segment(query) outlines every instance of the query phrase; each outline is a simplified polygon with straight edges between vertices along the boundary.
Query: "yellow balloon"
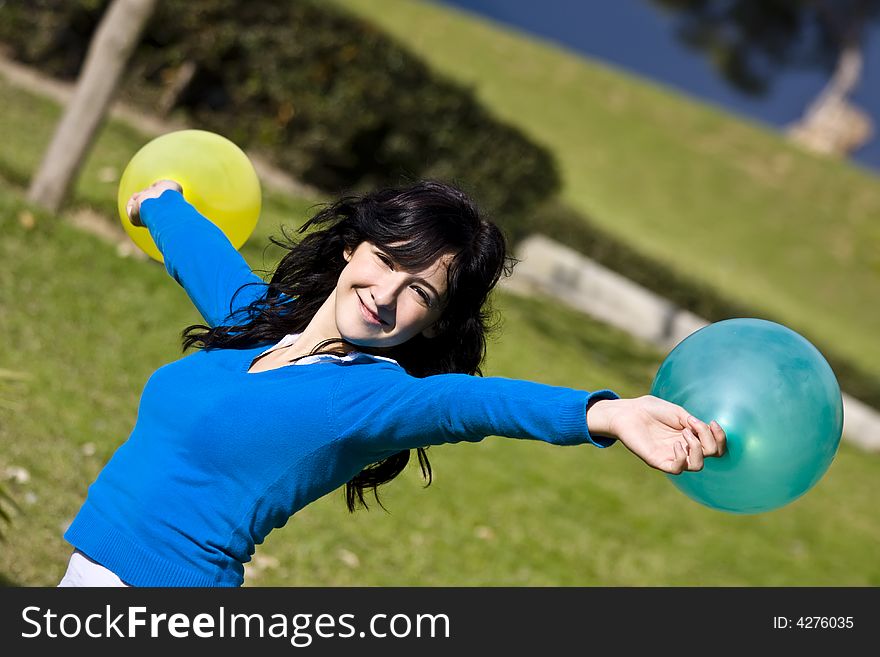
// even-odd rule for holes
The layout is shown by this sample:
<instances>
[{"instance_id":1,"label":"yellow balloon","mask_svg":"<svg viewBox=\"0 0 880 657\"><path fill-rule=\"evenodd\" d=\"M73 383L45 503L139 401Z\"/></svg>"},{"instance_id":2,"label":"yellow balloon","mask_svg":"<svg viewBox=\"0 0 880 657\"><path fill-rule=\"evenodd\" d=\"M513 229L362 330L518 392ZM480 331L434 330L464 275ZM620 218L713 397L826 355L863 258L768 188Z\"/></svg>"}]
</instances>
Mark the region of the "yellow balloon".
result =
<instances>
[{"instance_id":1,"label":"yellow balloon","mask_svg":"<svg viewBox=\"0 0 880 657\"><path fill-rule=\"evenodd\" d=\"M255 229L261 210L262 200L260 183L253 166L246 154L234 143L218 134L201 130L180 130L157 137L142 147L129 162L120 179L117 201L120 219L125 230L138 247L155 260L164 261L147 228L132 225L126 213L126 205L131 196L161 179L170 179L180 183L186 200L221 229L237 250L245 243Z\"/></svg>"}]
</instances>

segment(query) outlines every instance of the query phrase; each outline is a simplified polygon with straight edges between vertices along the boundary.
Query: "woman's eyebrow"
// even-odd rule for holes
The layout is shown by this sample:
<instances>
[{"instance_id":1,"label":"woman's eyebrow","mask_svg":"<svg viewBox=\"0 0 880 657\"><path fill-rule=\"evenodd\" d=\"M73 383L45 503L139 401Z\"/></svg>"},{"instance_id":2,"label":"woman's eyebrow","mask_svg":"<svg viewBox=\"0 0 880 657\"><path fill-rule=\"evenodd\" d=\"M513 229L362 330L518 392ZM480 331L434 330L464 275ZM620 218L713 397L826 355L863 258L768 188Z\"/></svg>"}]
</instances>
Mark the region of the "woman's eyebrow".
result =
<instances>
[{"instance_id":1,"label":"woman's eyebrow","mask_svg":"<svg viewBox=\"0 0 880 657\"><path fill-rule=\"evenodd\" d=\"M435 287L425 279L421 277L416 276L415 281L421 284L428 288L434 295L438 300L441 296Z\"/></svg>"},{"instance_id":2,"label":"woman's eyebrow","mask_svg":"<svg viewBox=\"0 0 880 657\"><path fill-rule=\"evenodd\" d=\"M434 286L424 278L419 276L414 276L416 282L428 288L434 295L438 300L442 296ZM393 256L380 247L373 245L376 252L381 254L394 260Z\"/></svg>"}]
</instances>

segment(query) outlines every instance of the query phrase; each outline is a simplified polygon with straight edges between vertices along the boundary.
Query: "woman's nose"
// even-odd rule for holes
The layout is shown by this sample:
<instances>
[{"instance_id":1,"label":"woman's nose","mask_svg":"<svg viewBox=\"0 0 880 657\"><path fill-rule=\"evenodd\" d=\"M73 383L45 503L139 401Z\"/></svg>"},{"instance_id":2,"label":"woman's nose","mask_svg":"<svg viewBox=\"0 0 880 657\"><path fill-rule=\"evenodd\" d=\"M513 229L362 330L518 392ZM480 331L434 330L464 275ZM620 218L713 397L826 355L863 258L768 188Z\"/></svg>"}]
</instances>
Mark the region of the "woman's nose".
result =
<instances>
[{"instance_id":1,"label":"woman's nose","mask_svg":"<svg viewBox=\"0 0 880 657\"><path fill-rule=\"evenodd\" d=\"M401 282L397 276L391 275L385 277L371 288L371 292L373 299L377 306L385 308L393 308L396 304L396 300L400 290Z\"/></svg>"}]
</instances>

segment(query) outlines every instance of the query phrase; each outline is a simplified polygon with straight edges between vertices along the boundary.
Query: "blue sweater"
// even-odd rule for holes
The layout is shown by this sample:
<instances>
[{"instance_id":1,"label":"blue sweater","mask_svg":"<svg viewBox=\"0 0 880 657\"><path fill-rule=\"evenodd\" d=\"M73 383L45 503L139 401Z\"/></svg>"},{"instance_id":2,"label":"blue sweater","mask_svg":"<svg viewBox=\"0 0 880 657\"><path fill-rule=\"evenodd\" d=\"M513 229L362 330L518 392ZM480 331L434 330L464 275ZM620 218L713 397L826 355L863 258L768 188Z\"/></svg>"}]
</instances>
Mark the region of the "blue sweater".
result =
<instances>
[{"instance_id":1,"label":"blue sweater","mask_svg":"<svg viewBox=\"0 0 880 657\"><path fill-rule=\"evenodd\" d=\"M250 348L199 350L164 366L151 375L143 391L134 428L90 487L86 500L64 537L74 546L133 586L240 586L243 582L243 566L272 529L283 526L299 509L348 482L366 466L403 450L437 444L480 440L491 435L540 440L559 445L593 444L604 447L614 441L588 435L584 411L592 398L617 398L612 391L587 392L525 381L454 374L414 378L395 363L363 354L349 361L328 357L313 363L248 374L253 359L271 345L266 342ZM163 257L168 273L183 287L210 326L220 325L267 290L222 232L175 192L142 203L142 217Z\"/></svg>"}]
</instances>

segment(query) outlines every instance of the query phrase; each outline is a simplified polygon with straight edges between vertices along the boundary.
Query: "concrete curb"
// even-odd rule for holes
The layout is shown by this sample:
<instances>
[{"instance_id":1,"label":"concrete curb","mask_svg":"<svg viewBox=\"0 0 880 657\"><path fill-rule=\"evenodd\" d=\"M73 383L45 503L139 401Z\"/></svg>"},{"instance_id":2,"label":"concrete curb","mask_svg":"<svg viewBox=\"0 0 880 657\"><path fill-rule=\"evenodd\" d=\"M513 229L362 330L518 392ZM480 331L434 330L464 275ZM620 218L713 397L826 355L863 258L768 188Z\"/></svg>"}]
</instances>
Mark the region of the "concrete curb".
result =
<instances>
[{"instance_id":1,"label":"concrete curb","mask_svg":"<svg viewBox=\"0 0 880 657\"><path fill-rule=\"evenodd\" d=\"M524 239L519 245L516 255L520 261L511 277L502 282L503 287L515 293L532 294L536 292L555 297L575 309L590 315L603 322L621 329L666 351L670 350L683 339L709 322L685 310L571 249L539 235ZM880 452L880 413L862 402L844 394L844 440L866 451Z\"/></svg>"}]
</instances>

